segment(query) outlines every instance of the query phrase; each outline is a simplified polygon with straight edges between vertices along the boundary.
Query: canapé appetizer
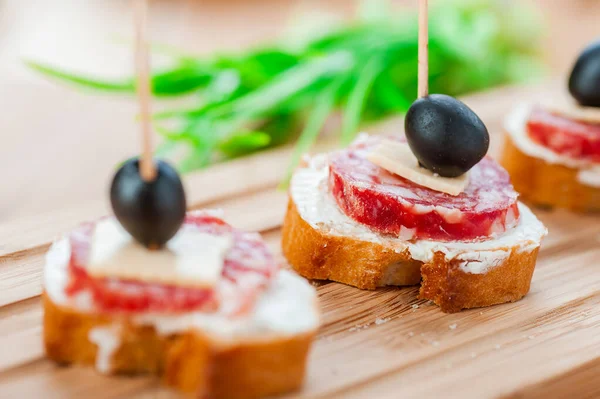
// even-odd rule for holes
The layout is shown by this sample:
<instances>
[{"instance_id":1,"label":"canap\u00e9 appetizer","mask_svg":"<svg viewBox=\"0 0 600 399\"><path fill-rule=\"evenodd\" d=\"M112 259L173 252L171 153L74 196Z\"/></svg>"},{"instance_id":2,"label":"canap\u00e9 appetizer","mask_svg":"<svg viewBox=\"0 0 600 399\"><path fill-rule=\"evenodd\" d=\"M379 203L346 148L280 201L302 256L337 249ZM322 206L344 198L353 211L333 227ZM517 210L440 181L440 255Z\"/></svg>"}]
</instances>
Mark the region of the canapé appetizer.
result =
<instances>
[{"instance_id":1,"label":"canap\u00e9 appetizer","mask_svg":"<svg viewBox=\"0 0 600 399\"><path fill-rule=\"evenodd\" d=\"M508 115L505 122L506 142L501 162L511 175L515 187L525 199L533 204L552 207L562 207L577 211L600 211L600 41L586 48L576 62L571 73L568 86L570 94L546 99L537 103L520 104Z\"/></svg>"},{"instance_id":2,"label":"canap\u00e9 appetizer","mask_svg":"<svg viewBox=\"0 0 600 399\"><path fill-rule=\"evenodd\" d=\"M305 280L288 271L281 270L259 235L234 229L213 212L199 211L186 213L182 187L176 172L160 161L155 181L145 182L140 178L136 160L128 163L118 172L112 185L111 198L116 215L83 224L53 244L47 256L44 281L44 342L48 358L62 364L95 364L98 371L105 373L148 373L160 375L166 384L201 397L232 398L255 398L297 389L302 383L307 353L319 323L316 292Z\"/></svg>"},{"instance_id":3,"label":"canap\u00e9 appetizer","mask_svg":"<svg viewBox=\"0 0 600 399\"><path fill-rule=\"evenodd\" d=\"M410 106L405 119L405 134L392 137L374 137L362 136L346 149L309 158L295 173L291 182L289 204L283 227L283 252L298 273L308 278L336 280L365 290L390 285L421 285L419 297L435 302L444 312L456 312L462 309L487 306L521 299L529 290L539 248L546 229L525 205L520 204L506 171L486 155L489 145L489 136L486 126L472 110L460 101L445 95L428 95L427 63L427 0L419 0L419 26L418 99Z\"/></svg>"},{"instance_id":4,"label":"canap\u00e9 appetizer","mask_svg":"<svg viewBox=\"0 0 600 399\"><path fill-rule=\"evenodd\" d=\"M180 177L170 164L152 159L150 135L148 61L143 31L146 7L144 0L138 0L135 5L138 12L138 62L143 146L142 157L125 162L116 174L111 185L110 198L114 215L83 224L53 244L48 253L44 273L44 344L48 358L62 364L93 364L102 373L148 373L160 376L165 384L202 398L245 399L274 395L297 389L302 384L308 350L320 324L316 292L304 279L280 268L259 234L236 230L211 211L186 212L186 198Z\"/></svg>"},{"instance_id":5,"label":"canap\u00e9 appetizer","mask_svg":"<svg viewBox=\"0 0 600 399\"><path fill-rule=\"evenodd\" d=\"M528 292L542 237L546 234L546 229L525 205L521 204L505 170L486 155L489 139L485 125L466 105L448 96L431 95L415 101L408 113L405 122L406 137L360 137L347 149L309 158L296 172L291 181L289 205L283 228L283 252L298 273L311 279L328 279L367 289L391 285L420 285L420 297L431 300L447 312L519 300Z\"/></svg>"}]
</instances>

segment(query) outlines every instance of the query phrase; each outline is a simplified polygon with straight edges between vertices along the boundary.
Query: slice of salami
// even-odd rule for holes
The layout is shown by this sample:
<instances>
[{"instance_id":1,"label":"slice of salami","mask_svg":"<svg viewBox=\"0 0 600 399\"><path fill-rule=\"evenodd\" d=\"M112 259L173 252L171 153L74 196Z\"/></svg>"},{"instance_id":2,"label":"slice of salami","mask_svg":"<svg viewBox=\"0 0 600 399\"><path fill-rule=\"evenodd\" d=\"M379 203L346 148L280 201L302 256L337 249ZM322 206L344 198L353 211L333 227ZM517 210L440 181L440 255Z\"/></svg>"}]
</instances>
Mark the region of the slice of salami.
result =
<instances>
[{"instance_id":1,"label":"slice of salami","mask_svg":"<svg viewBox=\"0 0 600 399\"><path fill-rule=\"evenodd\" d=\"M91 294L95 304L100 310L110 312L179 312L195 310L223 312L229 314L238 314L250 309L258 295L268 286L269 282L278 270L278 266L265 244L257 233L249 233L236 230L222 220L206 213L192 213L187 216L184 224L186 228L192 228L215 235L233 234L234 242L224 261L221 282L213 289L203 289L125 280L114 278L95 278L89 275L83 266L87 260L94 228L94 223L84 224L71 233L70 281L67 290L67 295L73 295L87 289Z\"/></svg>"},{"instance_id":2,"label":"slice of salami","mask_svg":"<svg viewBox=\"0 0 600 399\"><path fill-rule=\"evenodd\" d=\"M357 142L348 149L332 154L330 159L329 178L329 188L341 210L352 219L369 227L375 231L400 237L407 240L416 239L433 239L443 241L461 241L480 240L503 232L515 226L518 222L517 194L514 190L507 172L491 159L486 157L469 172L469 184L461 194L455 196L425 188L394 174L390 173L366 159L367 154L377 145L380 139L374 137Z\"/></svg>"},{"instance_id":3,"label":"slice of salami","mask_svg":"<svg viewBox=\"0 0 600 399\"><path fill-rule=\"evenodd\" d=\"M531 113L527 125L527 131L530 138L534 141L543 146L548 148L557 153L577 159L588 160L592 162L600 162L600 124L594 124L573 120L563 116L552 113L540 107L535 107Z\"/></svg>"}]
</instances>

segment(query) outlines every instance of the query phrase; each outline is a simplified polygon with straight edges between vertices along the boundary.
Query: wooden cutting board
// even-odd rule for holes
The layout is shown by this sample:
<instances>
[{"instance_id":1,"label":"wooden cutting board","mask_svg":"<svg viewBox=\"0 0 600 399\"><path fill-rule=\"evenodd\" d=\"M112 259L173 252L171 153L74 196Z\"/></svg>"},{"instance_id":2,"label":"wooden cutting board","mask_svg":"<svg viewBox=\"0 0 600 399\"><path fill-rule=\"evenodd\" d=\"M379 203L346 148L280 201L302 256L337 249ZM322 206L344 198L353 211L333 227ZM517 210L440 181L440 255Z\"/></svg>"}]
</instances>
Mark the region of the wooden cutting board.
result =
<instances>
[{"instance_id":1,"label":"wooden cutting board","mask_svg":"<svg viewBox=\"0 0 600 399\"><path fill-rule=\"evenodd\" d=\"M388 288L369 292L330 282L317 283L323 312L323 325L310 357L304 390L287 396L291 398L530 397L600 397L600 279L600 217L537 209L536 213L551 230L541 250L530 294L520 302L448 315L426 301L416 300L417 288ZM105 199L0 224L0 397L89 398L115 398L170 397L174 395L149 377L108 377L99 375L89 368L57 366L44 359L41 337L41 276L45 251L52 240L81 221L96 218L107 211ZM220 165L186 178L189 201L195 207L219 207L225 210L227 219L236 226L262 232L270 247L280 256L280 226L286 206L286 194L275 189L289 160L290 148L284 148ZM493 152L497 151L500 138L502 117L517 100L527 100L535 90L512 88L471 97L468 101L487 124L493 135ZM396 119L376 129L391 132L401 129L401 123Z\"/></svg>"}]
</instances>

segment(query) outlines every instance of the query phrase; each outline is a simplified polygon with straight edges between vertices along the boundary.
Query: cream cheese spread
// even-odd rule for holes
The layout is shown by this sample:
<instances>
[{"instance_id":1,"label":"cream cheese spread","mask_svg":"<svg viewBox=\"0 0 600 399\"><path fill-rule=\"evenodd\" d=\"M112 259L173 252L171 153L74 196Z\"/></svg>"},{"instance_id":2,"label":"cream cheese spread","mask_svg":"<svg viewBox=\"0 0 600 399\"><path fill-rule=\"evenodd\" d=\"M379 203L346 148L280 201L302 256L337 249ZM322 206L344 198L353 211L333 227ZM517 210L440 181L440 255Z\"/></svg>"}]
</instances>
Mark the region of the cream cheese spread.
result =
<instances>
[{"instance_id":1,"label":"cream cheese spread","mask_svg":"<svg viewBox=\"0 0 600 399\"><path fill-rule=\"evenodd\" d=\"M531 252L541 245L541 240L547 233L546 228L525 205L519 203L520 221L514 228L489 240L473 242L445 242L430 240L422 240L408 241L404 238L382 235L372 231L366 226L356 222L344 214L338 207L328 188L328 161L327 154L321 154L310 159L306 167L297 170L291 181L290 194L302 218L314 228L330 235L350 237L391 247L398 252L408 250L412 258L424 262L431 262L436 252L443 253L447 260L456 259L460 260L460 268L467 273L482 274L499 265L510 256L512 251L523 252Z\"/></svg>"},{"instance_id":2,"label":"cream cheese spread","mask_svg":"<svg viewBox=\"0 0 600 399\"><path fill-rule=\"evenodd\" d=\"M600 165L599 165L585 169L580 170L578 173L577 178L579 182L588 186L593 187L600 188Z\"/></svg>"},{"instance_id":3,"label":"cream cheese spread","mask_svg":"<svg viewBox=\"0 0 600 399\"><path fill-rule=\"evenodd\" d=\"M600 123L600 108L595 107L583 106L579 104L567 93L563 93L562 95L554 96L550 96L542 100L540 105L550 112L570 119L587 123L596 124Z\"/></svg>"},{"instance_id":4,"label":"cream cheese spread","mask_svg":"<svg viewBox=\"0 0 600 399\"><path fill-rule=\"evenodd\" d=\"M110 325L106 327L97 327L90 330L87 338L97 346L96 361L96 368L100 373L107 374L111 371L111 367L113 354L117 351L120 345L120 336L121 330L120 325L116 324L114 325Z\"/></svg>"}]
</instances>

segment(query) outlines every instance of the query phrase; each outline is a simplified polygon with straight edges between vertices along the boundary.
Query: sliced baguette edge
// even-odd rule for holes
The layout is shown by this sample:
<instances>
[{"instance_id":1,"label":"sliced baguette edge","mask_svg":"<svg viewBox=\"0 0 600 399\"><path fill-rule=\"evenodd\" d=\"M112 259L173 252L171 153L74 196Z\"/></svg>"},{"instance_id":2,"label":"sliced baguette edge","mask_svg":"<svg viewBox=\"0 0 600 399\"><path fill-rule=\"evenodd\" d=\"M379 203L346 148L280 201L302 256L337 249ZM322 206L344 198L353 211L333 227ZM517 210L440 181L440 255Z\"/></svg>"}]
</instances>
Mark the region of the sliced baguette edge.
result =
<instances>
[{"instance_id":1,"label":"sliced baguette edge","mask_svg":"<svg viewBox=\"0 0 600 399\"><path fill-rule=\"evenodd\" d=\"M43 297L44 311L44 342L47 355L53 361L63 364L73 363L91 365L96 363L97 347L88 337L93 328L118 324L121 329L121 343L111 360L111 374L153 374L161 376L166 385L202 398L253 399L298 390L304 378L307 355L316 331L307 332L291 336L267 339L245 340L234 343L218 342L196 330L170 335L159 335L152 326L133 325L127 318L87 313L56 304L45 293Z\"/></svg>"},{"instance_id":2,"label":"sliced baguette edge","mask_svg":"<svg viewBox=\"0 0 600 399\"><path fill-rule=\"evenodd\" d=\"M538 206L565 208L577 212L600 212L600 187L593 187L579 182L578 177L580 169L559 164L550 164L543 159L530 156L521 151L514 143L510 135L505 133L505 143L500 162L510 175L513 185L525 201Z\"/></svg>"},{"instance_id":3,"label":"sliced baguette edge","mask_svg":"<svg viewBox=\"0 0 600 399\"><path fill-rule=\"evenodd\" d=\"M458 260L446 260L445 255L437 251L431 262L425 263L412 259L408 250L396 252L393 247L366 241L353 237L332 235L313 227L302 218L292 198L290 198L282 231L282 244L283 252L289 262L300 275L310 279L331 280L368 290L387 285L415 285L421 283L419 297L433 301L445 312L451 313L470 308L483 307L501 303L517 301L527 294L535 266L539 247L529 252L520 250L520 244L510 249L510 255L500 264L483 274L471 274L460 269Z\"/></svg>"}]
</instances>

